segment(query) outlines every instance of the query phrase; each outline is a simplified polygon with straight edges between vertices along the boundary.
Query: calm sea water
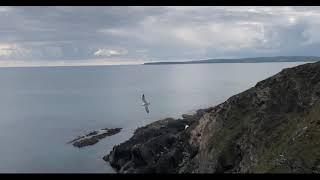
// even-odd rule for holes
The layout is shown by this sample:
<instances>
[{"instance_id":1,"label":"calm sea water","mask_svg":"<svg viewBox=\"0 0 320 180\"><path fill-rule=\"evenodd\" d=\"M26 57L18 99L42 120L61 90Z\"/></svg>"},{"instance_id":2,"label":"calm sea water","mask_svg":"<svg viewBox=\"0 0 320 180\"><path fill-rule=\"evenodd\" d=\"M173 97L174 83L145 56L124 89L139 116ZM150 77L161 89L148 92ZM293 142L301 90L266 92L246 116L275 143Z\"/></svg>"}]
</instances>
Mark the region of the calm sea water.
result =
<instances>
[{"instance_id":1,"label":"calm sea water","mask_svg":"<svg viewBox=\"0 0 320 180\"><path fill-rule=\"evenodd\" d=\"M283 68L296 66L303 63L259 63L255 64L202 64L146 66L140 65L118 66L83 67L46 67L24 68L0 68L0 172L43 173L59 172L64 173L113 173L113 169L102 159L114 146L126 140L132 136L132 132L138 127L165 117L178 117L185 113L191 113L197 109L217 105L233 95L254 86L257 82L277 73ZM93 129L123 127L121 133L106 138L95 145L79 149L74 147L66 142ZM151 103L150 113L146 114L140 98L143 93Z\"/></svg>"}]
</instances>

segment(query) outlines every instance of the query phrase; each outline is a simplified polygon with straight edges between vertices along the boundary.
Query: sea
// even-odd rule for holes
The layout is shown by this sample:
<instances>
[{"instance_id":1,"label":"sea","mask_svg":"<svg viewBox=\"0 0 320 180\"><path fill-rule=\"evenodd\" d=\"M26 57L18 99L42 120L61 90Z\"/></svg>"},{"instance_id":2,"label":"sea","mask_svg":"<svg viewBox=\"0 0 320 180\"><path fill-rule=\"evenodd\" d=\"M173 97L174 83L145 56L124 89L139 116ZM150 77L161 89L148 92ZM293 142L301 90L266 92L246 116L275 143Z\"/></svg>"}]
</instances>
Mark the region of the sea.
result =
<instances>
[{"instance_id":1,"label":"sea","mask_svg":"<svg viewBox=\"0 0 320 180\"><path fill-rule=\"evenodd\" d=\"M0 173L115 173L114 169L106 162L102 158L112 150L113 146L121 143L127 140L132 136L135 129L155 121L169 117L180 118L182 114L191 114L198 109L211 107L220 104L232 96L256 85L257 82L267 78L279 72L284 68L293 67L307 62L282 62L278 63L236 63L202 64L152 65L128 65L94 66L52 67L0 67ZM103 128L123 128L121 132L113 136L104 138L95 145L79 148L73 146L67 142L80 135ZM150 113L146 113L141 100L142 93L151 104L149 107Z\"/></svg>"}]
</instances>

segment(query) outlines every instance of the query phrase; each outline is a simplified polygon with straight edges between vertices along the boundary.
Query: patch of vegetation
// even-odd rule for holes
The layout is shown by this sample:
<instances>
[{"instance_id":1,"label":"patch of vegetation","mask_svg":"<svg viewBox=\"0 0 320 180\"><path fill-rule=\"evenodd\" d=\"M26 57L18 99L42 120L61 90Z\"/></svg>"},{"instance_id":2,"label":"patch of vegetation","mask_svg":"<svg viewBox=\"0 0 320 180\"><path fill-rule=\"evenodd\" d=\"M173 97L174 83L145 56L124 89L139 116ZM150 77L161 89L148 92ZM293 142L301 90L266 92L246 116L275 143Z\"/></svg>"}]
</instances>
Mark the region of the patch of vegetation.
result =
<instances>
[{"instance_id":1,"label":"patch of vegetation","mask_svg":"<svg viewBox=\"0 0 320 180\"><path fill-rule=\"evenodd\" d=\"M320 131L319 127L320 117L320 105L318 105L313 108L306 114L289 114L288 116L289 120L287 124L282 124L281 126L274 130L273 134L280 134L279 139L271 144L270 148L266 149L260 158L258 162L252 169L253 172L260 173L278 173L299 172L310 173L312 169L317 169L318 164L320 156Z\"/></svg>"}]
</instances>

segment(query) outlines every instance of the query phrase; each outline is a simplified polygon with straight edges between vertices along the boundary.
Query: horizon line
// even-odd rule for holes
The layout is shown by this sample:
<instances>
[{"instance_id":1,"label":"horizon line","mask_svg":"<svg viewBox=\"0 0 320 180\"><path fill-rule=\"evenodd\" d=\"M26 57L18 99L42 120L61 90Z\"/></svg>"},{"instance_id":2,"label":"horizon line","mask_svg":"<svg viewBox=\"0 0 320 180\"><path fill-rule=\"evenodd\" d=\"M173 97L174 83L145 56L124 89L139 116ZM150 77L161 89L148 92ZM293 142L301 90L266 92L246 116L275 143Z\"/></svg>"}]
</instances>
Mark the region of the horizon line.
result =
<instances>
[{"instance_id":1,"label":"horizon line","mask_svg":"<svg viewBox=\"0 0 320 180\"><path fill-rule=\"evenodd\" d=\"M167 63L186 62L194 62L198 61L200 62L206 60L224 60L241 59L260 58L268 58L287 57L313 57L320 58L320 56L285 56L281 55L283 56L264 56L250 57L230 58L209 58L197 60L193 60L189 59L189 60L161 61L151 61L135 62L115 63L100 63L102 64L96 63L96 64L88 62L88 64L82 63L84 62L77 64L68 64L68 62L64 62L56 62L58 64L41 64L44 62L38 62L34 64L28 64L24 62L25 63L19 64L1 64L0 62L0 68L14 68L33 67L77 67L96 66L112 66L131 65L142 65L150 63ZM292 61L287 61L289 62L291 62ZM282 61L285 62L287 62L286 61ZM69 62L69 63L73 63L71 62Z\"/></svg>"},{"instance_id":2,"label":"horizon line","mask_svg":"<svg viewBox=\"0 0 320 180\"><path fill-rule=\"evenodd\" d=\"M83 65L85 64L73 65L20 65L4 66L0 65L0 68L24 68L31 67L29 68L34 67L80 67L97 66L117 66L134 65L142 65L145 63L138 63L140 64L136 63L138 64L87 64Z\"/></svg>"}]
</instances>

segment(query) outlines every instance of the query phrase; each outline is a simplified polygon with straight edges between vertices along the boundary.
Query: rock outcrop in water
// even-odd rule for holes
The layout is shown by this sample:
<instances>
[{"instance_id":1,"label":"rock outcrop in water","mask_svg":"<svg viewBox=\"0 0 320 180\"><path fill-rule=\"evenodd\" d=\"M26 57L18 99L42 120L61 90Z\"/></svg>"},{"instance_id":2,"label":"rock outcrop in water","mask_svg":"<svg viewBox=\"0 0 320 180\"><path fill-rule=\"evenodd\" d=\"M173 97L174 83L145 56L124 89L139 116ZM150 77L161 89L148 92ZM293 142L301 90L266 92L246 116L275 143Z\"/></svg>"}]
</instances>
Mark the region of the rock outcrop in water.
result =
<instances>
[{"instance_id":1,"label":"rock outcrop in water","mask_svg":"<svg viewBox=\"0 0 320 180\"><path fill-rule=\"evenodd\" d=\"M186 115L181 119L166 119L158 121L136 130L132 138L114 147L110 154L104 158L120 173L320 173L320 62L301 65L293 68L288 68L273 76L258 83L253 87L244 92L233 96L223 103L211 108L200 110L194 115ZM190 127L185 129L187 123Z\"/></svg>"},{"instance_id":2,"label":"rock outcrop in water","mask_svg":"<svg viewBox=\"0 0 320 180\"><path fill-rule=\"evenodd\" d=\"M93 145L97 143L102 139L108 136L111 136L116 134L120 132L122 128L118 128L110 129L106 128L98 131L93 131L83 136L80 136L69 142L68 143L68 144L71 143L76 147L81 148L85 146L88 146Z\"/></svg>"}]
</instances>

